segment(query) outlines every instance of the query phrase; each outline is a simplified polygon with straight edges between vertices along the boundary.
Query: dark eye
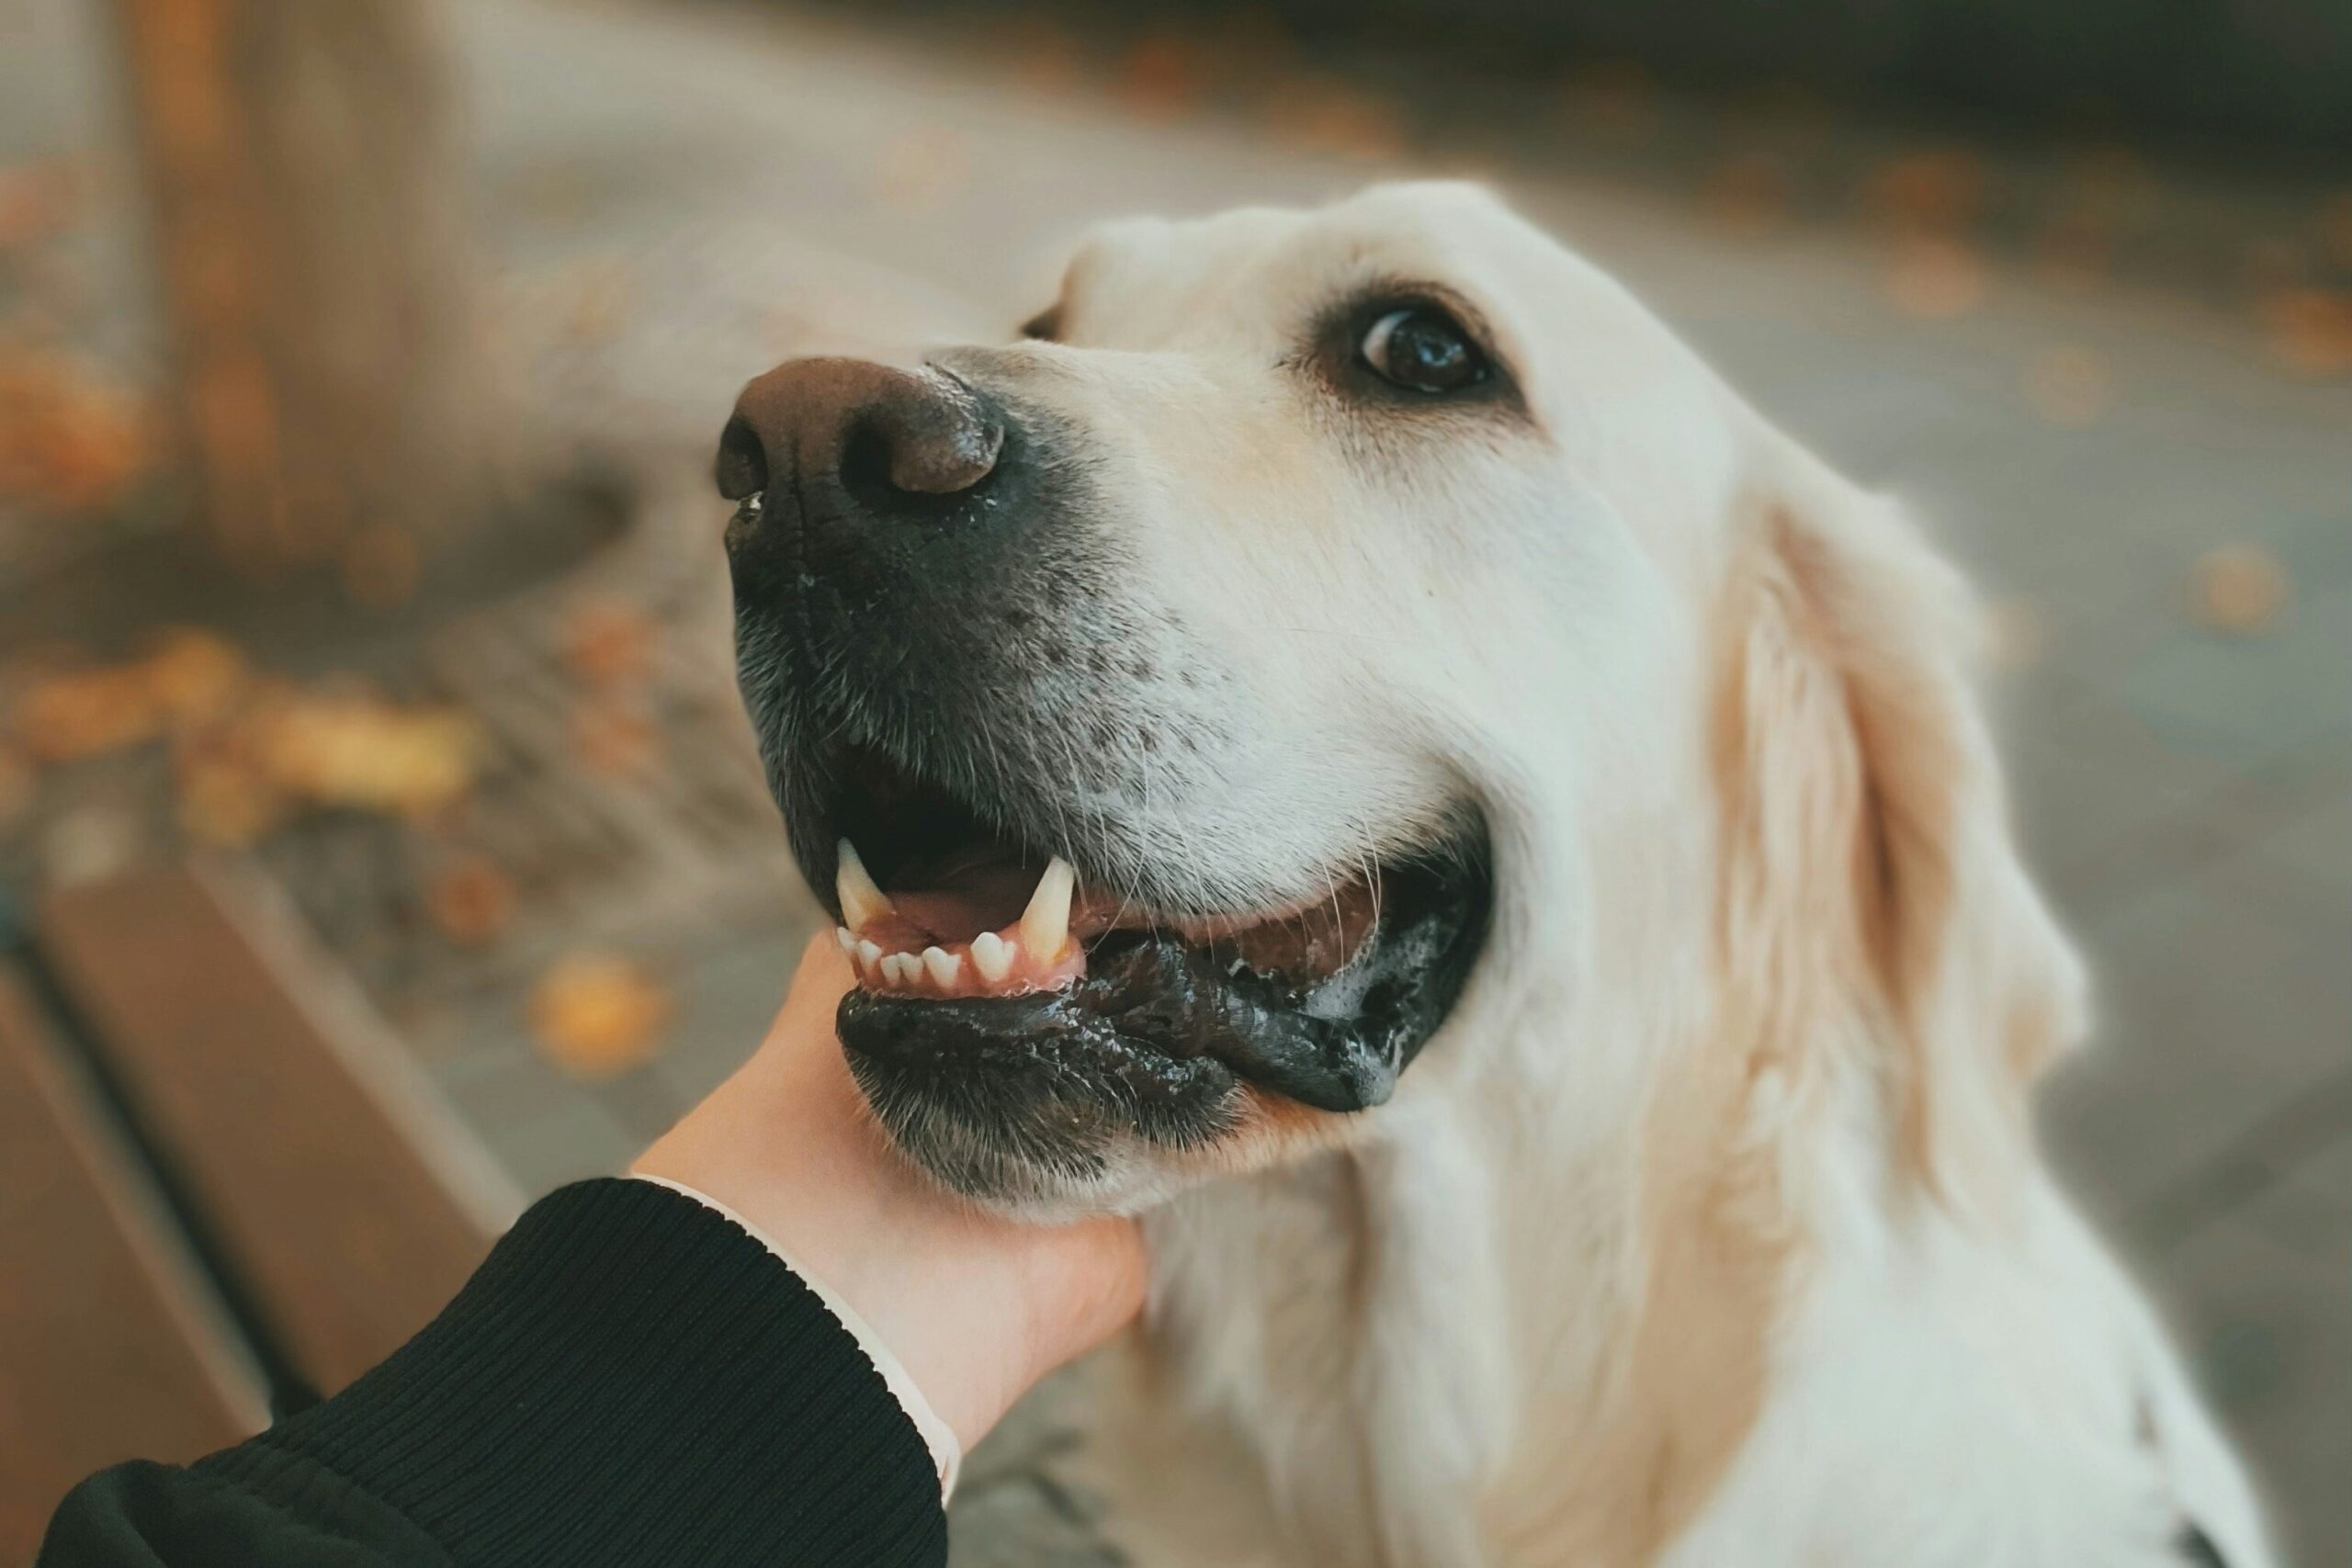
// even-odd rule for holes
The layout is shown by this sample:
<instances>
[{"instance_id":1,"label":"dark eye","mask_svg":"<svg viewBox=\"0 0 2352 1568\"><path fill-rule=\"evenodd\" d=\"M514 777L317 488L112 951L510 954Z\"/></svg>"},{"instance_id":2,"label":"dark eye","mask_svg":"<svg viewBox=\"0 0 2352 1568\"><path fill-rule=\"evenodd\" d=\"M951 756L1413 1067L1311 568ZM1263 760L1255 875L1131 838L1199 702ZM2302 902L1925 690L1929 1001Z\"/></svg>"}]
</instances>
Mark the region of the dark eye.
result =
<instances>
[{"instance_id":1,"label":"dark eye","mask_svg":"<svg viewBox=\"0 0 2352 1568\"><path fill-rule=\"evenodd\" d=\"M1358 349L1363 361L1377 375L1400 387L1430 394L1447 393L1486 380L1491 372L1488 363L1464 329L1444 311L1427 305L1392 309L1376 319L1366 332Z\"/></svg>"}]
</instances>

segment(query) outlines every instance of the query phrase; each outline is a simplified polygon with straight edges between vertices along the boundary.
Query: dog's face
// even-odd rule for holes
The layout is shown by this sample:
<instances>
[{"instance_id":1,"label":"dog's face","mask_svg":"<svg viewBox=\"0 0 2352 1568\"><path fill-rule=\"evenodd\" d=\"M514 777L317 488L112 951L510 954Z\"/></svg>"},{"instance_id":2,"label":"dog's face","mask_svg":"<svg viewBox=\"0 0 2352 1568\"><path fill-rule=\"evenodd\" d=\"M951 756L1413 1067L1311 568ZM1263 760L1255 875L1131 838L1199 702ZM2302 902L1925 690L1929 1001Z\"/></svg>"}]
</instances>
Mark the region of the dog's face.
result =
<instances>
[{"instance_id":1,"label":"dog's face","mask_svg":"<svg viewBox=\"0 0 2352 1568\"><path fill-rule=\"evenodd\" d=\"M1733 481L1736 425L1713 378L1617 287L1472 188L1391 186L1317 213L1245 211L1192 223L1122 223L1081 248L1057 298L1014 344L936 351L908 369L843 360L792 362L749 387L720 446L720 488L744 504L729 530L742 684L799 864L834 900L861 980L839 1022L857 1078L894 1137L945 1180L982 1199L1038 1213L1138 1206L1206 1173L1249 1168L1343 1135L1472 1005L1499 1005L1496 952L1529 949L1532 882L1551 912L1580 903L1558 886L1580 819L1644 790L1693 743L1694 580Z\"/></svg>"}]
</instances>

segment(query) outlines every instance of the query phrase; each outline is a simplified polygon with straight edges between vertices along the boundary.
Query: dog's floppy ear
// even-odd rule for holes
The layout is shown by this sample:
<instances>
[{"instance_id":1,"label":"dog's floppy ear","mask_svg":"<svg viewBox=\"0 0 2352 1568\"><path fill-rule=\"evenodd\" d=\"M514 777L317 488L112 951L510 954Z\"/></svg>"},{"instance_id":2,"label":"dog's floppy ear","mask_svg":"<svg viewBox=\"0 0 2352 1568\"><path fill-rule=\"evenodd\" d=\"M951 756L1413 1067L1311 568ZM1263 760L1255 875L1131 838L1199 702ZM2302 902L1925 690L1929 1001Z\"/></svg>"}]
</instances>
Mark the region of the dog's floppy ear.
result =
<instances>
[{"instance_id":1,"label":"dog's floppy ear","mask_svg":"<svg viewBox=\"0 0 2352 1568\"><path fill-rule=\"evenodd\" d=\"M1725 581L1713 748L1726 838L1722 934L1728 971L1766 1032L1766 1051L1794 1067L1845 1041L1883 1084L1903 1162L1939 1198L1967 1211L1996 1204L2030 1153L2025 1090L2035 1072L2082 1028L2082 969L2023 867L2011 832L1997 761L1971 676L1981 625L1964 584L1894 503L1864 493L1793 444L1774 436L1736 521L1739 541Z\"/></svg>"}]
</instances>

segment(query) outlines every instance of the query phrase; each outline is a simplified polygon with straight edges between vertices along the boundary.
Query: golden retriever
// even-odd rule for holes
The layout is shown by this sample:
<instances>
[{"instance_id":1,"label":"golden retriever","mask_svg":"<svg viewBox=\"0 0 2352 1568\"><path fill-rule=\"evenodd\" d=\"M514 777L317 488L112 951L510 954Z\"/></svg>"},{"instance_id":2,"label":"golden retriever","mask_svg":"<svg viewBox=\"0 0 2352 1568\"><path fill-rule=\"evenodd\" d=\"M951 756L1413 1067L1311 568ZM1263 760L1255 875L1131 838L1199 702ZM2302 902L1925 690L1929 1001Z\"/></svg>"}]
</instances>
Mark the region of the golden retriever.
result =
<instances>
[{"instance_id":1,"label":"golden retriever","mask_svg":"<svg viewBox=\"0 0 2352 1568\"><path fill-rule=\"evenodd\" d=\"M1110 1377L1089 1470L1137 1563L2008 1568L2268 1562L2251 1494L2135 1291L2054 1188L2032 1145L2029 1090L2082 1025L2079 965L2019 861L1969 664L1976 622L1961 583L1897 505L1862 492L1760 417L1619 285L1472 186L1408 184L1309 212L1259 210L1101 229L1022 341L878 360L799 359L747 387L720 446L743 686L799 863L833 901L864 984L842 1007L841 1035L875 1111L909 1155L973 1198L1028 1215L1147 1211L1156 1281L1133 1380Z\"/></svg>"}]
</instances>

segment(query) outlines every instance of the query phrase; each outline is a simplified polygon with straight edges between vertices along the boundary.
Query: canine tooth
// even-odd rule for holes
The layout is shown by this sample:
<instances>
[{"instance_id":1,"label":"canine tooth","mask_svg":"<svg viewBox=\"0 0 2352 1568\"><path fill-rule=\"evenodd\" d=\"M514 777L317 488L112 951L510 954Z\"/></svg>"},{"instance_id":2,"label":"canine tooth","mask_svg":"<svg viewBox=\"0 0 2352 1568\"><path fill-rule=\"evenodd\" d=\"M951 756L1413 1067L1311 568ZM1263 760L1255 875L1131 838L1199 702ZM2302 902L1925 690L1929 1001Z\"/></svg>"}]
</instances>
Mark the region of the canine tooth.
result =
<instances>
[{"instance_id":1,"label":"canine tooth","mask_svg":"<svg viewBox=\"0 0 2352 1568\"><path fill-rule=\"evenodd\" d=\"M1058 956L1068 938L1069 911L1075 881L1074 869L1057 854L1050 862L1020 920L1021 944L1041 963L1050 964Z\"/></svg>"},{"instance_id":2,"label":"canine tooth","mask_svg":"<svg viewBox=\"0 0 2352 1568\"><path fill-rule=\"evenodd\" d=\"M944 988L953 985L960 972L962 962L959 955L948 953L934 944L924 949L921 956L921 963L933 982Z\"/></svg>"},{"instance_id":3,"label":"canine tooth","mask_svg":"<svg viewBox=\"0 0 2352 1568\"><path fill-rule=\"evenodd\" d=\"M861 967L870 975L874 972L882 955L879 945L868 940L862 940L856 943L856 957Z\"/></svg>"},{"instance_id":4,"label":"canine tooth","mask_svg":"<svg viewBox=\"0 0 2352 1568\"><path fill-rule=\"evenodd\" d=\"M976 968L985 980L991 983L1001 981L1009 972L1015 950L994 931L983 931L974 938L970 945L970 953Z\"/></svg>"},{"instance_id":5,"label":"canine tooth","mask_svg":"<svg viewBox=\"0 0 2352 1568\"><path fill-rule=\"evenodd\" d=\"M876 918L892 912L893 905L870 876L849 840L842 839L837 847L837 895L844 921L854 931L862 930Z\"/></svg>"}]
</instances>

